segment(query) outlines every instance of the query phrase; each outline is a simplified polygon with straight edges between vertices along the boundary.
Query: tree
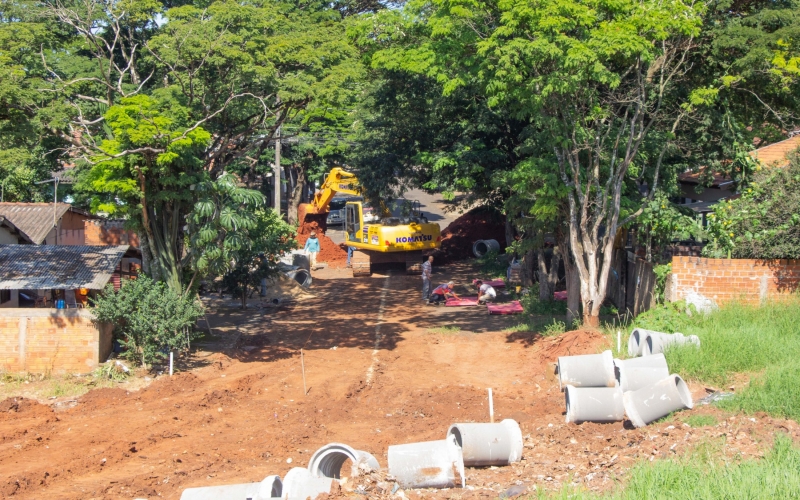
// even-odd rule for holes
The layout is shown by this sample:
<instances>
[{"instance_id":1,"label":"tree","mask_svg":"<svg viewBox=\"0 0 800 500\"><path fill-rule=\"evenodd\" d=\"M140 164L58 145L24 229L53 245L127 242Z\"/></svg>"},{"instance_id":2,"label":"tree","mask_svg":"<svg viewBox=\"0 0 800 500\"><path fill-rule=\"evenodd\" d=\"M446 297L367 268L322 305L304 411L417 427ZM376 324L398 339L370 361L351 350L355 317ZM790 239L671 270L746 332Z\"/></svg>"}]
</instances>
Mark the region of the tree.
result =
<instances>
[{"instance_id":1,"label":"tree","mask_svg":"<svg viewBox=\"0 0 800 500\"><path fill-rule=\"evenodd\" d=\"M233 174L225 174L216 180L204 182L197 186L199 198L191 215L189 229L191 254L194 261L195 277L200 274L224 275L225 279L241 296L242 308L246 308L247 289L257 287L261 279L277 274L277 263L280 255L296 247L296 242L293 237L294 229L280 218L274 210L259 208L264 202L263 196L256 191L240 188Z\"/></svg>"},{"instance_id":2,"label":"tree","mask_svg":"<svg viewBox=\"0 0 800 500\"><path fill-rule=\"evenodd\" d=\"M143 367L167 358L168 351L187 350L195 334L193 328L197 320L203 313L202 305L192 296L183 295L161 283L156 282L143 275L134 280L124 281L120 289L116 292L110 284L94 302L93 313L97 321L113 325L115 336L124 348L123 356L130 361L140 362Z\"/></svg>"}]
</instances>

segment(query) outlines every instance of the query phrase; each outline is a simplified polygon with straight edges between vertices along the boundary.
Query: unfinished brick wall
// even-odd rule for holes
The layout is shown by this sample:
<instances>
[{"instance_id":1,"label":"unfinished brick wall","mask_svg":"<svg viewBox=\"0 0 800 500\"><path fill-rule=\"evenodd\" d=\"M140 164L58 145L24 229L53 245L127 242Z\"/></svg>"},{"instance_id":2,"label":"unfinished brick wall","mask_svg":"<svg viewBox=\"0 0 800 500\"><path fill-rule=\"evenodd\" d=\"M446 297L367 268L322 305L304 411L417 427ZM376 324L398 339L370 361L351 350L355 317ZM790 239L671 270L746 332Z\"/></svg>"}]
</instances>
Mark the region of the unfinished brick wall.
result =
<instances>
[{"instance_id":1,"label":"unfinished brick wall","mask_svg":"<svg viewBox=\"0 0 800 500\"><path fill-rule=\"evenodd\" d=\"M67 310L16 308L14 309L0 309L0 371L40 373L84 373L92 371L100 363L106 360L112 349L112 333L109 325L104 325L100 328L95 324L89 311L79 309Z\"/></svg>"},{"instance_id":2,"label":"unfinished brick wall","mask_svg":"<svg viewBox=\"0 0 800 500\"><path fill-rule=\"evenodd\" d=\"M800 288L800 260L713 259L695 257L676 256L672 257L672 275L668 281L667 290L667 298L671 301L685 300L703 311L734 300L746 303L756 304L768 299L778 299L789 296Z\"/></svg>"},{"instance_id":3,"label":"unfinished brick wall","mask_svg":"<svg viewBox=\"0 0 800 500\"><path fill-rule=\"evenodd\" d=\"M94 220L86 220L84 223L84 237L85 245L129 245L135 248L140 248L140 243L137 233L124 228L124 221Z\"/></svg>"}]
</instances>

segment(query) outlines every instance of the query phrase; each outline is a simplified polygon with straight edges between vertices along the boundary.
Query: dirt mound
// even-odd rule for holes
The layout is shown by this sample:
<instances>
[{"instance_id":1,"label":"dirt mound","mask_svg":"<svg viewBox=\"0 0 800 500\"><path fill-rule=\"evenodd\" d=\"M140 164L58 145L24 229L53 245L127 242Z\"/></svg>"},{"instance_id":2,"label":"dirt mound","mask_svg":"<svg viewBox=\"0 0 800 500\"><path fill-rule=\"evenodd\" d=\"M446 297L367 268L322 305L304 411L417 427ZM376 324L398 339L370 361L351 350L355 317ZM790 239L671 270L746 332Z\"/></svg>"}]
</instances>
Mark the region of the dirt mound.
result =
<instances>
[{"instance_id":1,"label":"dirt mound","mask_svg":"<svg viewBox=\"0 0 800 500\"><path fill-rule=\"evenodd\" d=\"M280 274L275 277L268 279L266 293L264 300L269 303L276 299L279 301L294 300L300 301L315 298L315 295L311 293L294 280L284 274Z\"/></svg>"},{"instance_id":2,"label":"dirt mound","mask_svg":"<svg viewBox=\"0 0 800 500\"><path fill-rule=\"evenodd\" d=\"M539 355L542 362L555 362L559 356L566 356L598 353L607 342L607 340L600 332L589 330L575 330L550 338L542 339Z\"/></svg>"},{"instance_id":3,"label":"dirt mound","mask_svg":"<svg viewBox=\"0 0 800 500\"><path fill-rule=\"evenodd\" d=\"M325 235L327 228L327 213L323 214L307 214L308 204L301 204L298 209L298 219L300 222L297 233L297 238L300 248L303 248L311 232L315 232L320 242L320 251L317 257L317 263L327 263L330 267L339 268L346 266L347 251L335 243Z\"/></svg>"},{"instance_id":4,"label":"dirt mound","mask_svg":"<svg viewBox=\"0 0 800 500\"><path fill-rule=\"evenodd\" d=\"M102 388L90 391L78 399L79 404L78 407L85 411L92 410L112 404L117 404L126 400L128 393L126 390L118 388Z\"/></svg>"},{"instance_id":5,"label":"dirt mound","mask_svg":"<svg viewBox=\"0 0 800 500\"><path fill-rule=\"evenodd\" d=\"M53 414L53 410L49 406L38 403L37 401L21 397L8 398L0 402L0 419L13 419L21 417L47 417Z\"/></svg>"},{"instance_id":6,"label":"dirt mound","mask_svg":"<svg viewBox=\"0 0 800 500\"><path fill-rule=\"evenodd\" d=\"M479 240L496 239L503 250L506 246L505 231L505 217L495 210L487 207L478 207L464 214L454 221L446 228L441 233L442 240L440 248L433 252L436 264L444 264L473 257L472 246L474 242Z\"/></svg>"}]
</instances>

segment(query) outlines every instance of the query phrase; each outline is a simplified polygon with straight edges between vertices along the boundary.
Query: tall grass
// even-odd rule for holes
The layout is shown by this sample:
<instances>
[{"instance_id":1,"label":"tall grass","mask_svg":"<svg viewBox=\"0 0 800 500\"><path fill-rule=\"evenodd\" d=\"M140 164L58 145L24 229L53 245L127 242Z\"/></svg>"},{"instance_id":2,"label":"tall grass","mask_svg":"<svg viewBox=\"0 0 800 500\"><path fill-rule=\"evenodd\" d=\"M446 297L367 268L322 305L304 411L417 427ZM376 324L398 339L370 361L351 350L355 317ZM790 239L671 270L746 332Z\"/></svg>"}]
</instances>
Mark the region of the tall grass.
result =
<instances>
[{"instance_id":1,"label":"tall grass","mask_svg":"<svg viewBox=\"0 0 800 500\"><path fill-rule=\"evenodd\" d=\"M771 366L779 366L800 358L800 299L779 303L771 302L759 307L739 304L732 304L708 314L695 313L690 316L678 308L670 305L641 315L634 321L634 326L668 332L679 331L687 335L694 334L701 339L701 347L686 346L669 349L665 353L671 371L686 377L714 384L726 384L733 373L758 373Z\"/></svg>"},{"instance_id":2,"label":"tall grass","mask_svg":"<svg viewBox=\"0 0 800 500\"><path fill-rule=\"evenodd\" d=\"M631 468L627 485L609 494L599 495L569 487L549 494L539 493L537 498L592 499L601 498L627 500L652 499L694 499L701 500L724 499L728 500L779 499L797 498L800 494L800 449L793 447L791 439L784 435L777 435L773 447L762 460L751 459L728 463L721 459L718 451L701 448L695 453L683 459L642 462Z\"/></svg>"},{"instance_id":3,"label":"tall grass","mask_svg":"<svg viewBox=\"0 0 800 500\"><path fill-rule=\"evenodd\" d=\"M755 377L743 391L737 393L735 397L718 403L720 407L752 414L756 412L763 411L773 416L788 418L800 421L800 392L798 388L800 384L800 360L793 360L782 364L769 367L763 375Z\"/></svg>"}]
</instances>

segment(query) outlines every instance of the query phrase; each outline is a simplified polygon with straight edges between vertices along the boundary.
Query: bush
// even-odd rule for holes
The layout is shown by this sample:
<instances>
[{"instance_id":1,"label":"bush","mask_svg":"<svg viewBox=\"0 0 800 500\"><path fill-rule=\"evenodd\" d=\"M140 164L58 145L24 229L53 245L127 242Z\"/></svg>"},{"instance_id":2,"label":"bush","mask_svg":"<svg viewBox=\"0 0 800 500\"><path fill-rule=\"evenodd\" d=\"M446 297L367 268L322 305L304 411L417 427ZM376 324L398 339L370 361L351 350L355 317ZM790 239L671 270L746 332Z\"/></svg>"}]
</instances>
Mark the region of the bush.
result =
<instances>
[{"instance_id":1,"label":"bush","mask_svg":"<svg viewBox=\"0 0 800 500\"><path fill-rule=\"evenodd\" d=\"M125 349L122 356L133 362L139 362L144 366L166 358L169 351L187 350L195 334L192 327L203 313L203 307L194 298L179 294L160 282L156 282L145 276L141 276L134 280L125 281L119 291L115 292L111 284L94 302L94 314L97 321L111 323L114 327L115 337Z\"/></svg>"},{"instance_id":2,"label":"bush","mask_svg":"<svg viewBox=\"0 0 800 500\"><path fill-rule=\"evenodd\" d=\"M709 242L704 249L704 254L713 257L723 258L727 256L738 258L771 259L800 259L800 157L794 154L788 167L781 169L770 169L757 174L753 183L744 191L739 199L717 203L713 214L709 216L708 232Z\"/></svg>"}]
</instances>

